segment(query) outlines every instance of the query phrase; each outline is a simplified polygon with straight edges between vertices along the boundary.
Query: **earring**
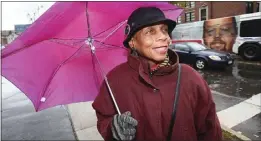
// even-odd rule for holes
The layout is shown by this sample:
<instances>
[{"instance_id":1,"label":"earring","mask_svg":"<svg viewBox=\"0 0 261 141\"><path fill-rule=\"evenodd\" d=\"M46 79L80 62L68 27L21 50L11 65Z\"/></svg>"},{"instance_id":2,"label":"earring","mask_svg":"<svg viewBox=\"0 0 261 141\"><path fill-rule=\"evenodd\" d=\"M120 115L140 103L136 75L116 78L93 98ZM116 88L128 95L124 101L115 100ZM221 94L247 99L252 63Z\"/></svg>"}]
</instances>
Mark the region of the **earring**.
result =
<instances>
[{"instance_id":1,"label":"earring","mask_svg":"<svg viewBox=\"0 0 261 141\"><path fill-rule=\"evenodd\" d=\"M134 48L134 43L132 39L131 41L131 45L132 43L131 48L131 55L136 56L138 56L138 53L135 47Z\"/></svg>"},{"instance_id":2,"label":"earring","mask_svg":"<svg viewBox=\"0 0 261 141\"><path fill-rule=\"evenodd\" d=\"M173 43L170 41L169 44L169 46Z\"/></svg>"},{"instance_id":3,"label":"earring","mask_svg":"<svg viewBox=\"0 0 261 141\"><path fill-rule=\"evenodd\" d=\"M138 54L137 50L133 47L131 49L131 55L136 56L138 56Z\"/></svg>"}]
</instances>

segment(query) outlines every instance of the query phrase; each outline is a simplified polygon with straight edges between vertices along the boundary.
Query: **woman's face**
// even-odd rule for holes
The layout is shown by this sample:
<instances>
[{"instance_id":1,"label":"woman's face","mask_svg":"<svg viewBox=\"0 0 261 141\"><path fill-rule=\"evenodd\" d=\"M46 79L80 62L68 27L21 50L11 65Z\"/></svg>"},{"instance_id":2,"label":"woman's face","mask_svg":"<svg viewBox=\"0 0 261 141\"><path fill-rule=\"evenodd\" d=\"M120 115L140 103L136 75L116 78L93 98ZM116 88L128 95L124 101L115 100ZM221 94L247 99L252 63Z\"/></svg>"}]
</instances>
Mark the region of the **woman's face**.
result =
<instances>
[{"instance_id":1,"label":"woman's face","mask_svg":"<svg viewBox=\"0 0 261 141\"><path fill-rule=\"evenodd\" d=\"M147 58L151 61L155 63L157 63L163 61L166 57L168 47L171 41L171 39L168 33L168 26L164 24L159 24L151 26L150 26L142 28L142 29L137 32L129 43L130 47L134 47L138 52L141 55Z\"/></svg>"}]
</instances>

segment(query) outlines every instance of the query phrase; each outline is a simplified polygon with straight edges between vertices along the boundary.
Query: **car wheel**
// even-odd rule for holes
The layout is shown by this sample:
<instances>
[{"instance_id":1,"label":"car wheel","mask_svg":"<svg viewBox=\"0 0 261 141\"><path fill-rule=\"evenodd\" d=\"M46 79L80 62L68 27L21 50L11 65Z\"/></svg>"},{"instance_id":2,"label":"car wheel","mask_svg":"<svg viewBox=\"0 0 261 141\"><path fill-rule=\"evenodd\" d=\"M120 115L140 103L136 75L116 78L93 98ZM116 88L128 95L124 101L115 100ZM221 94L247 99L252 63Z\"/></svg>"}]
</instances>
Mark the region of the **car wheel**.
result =
<instances>
[{"instance_id":1,"label":"car wheel","mask_svg":"<svg viewBox=\"0 0 261 141\"><path fill-rule=\"evenodd\" d=\"M260 58L260 47L258 45L252 44L247 44L243 46L241 51L240 52L240 56L244 58L246 60L254 60L258 58L259 56Z\"/></svg>"},{"instance_id":2,"label":"car wheel","mask_svg":"<svg viewBox=\"0 0 261 141\"><path fill-rule=\"evenodd\" d=\"M196 68L201 70L205 68L206 66L206 64L205 60L201 59L197 59L195 65Z\"/></svg>"}]
</instances>

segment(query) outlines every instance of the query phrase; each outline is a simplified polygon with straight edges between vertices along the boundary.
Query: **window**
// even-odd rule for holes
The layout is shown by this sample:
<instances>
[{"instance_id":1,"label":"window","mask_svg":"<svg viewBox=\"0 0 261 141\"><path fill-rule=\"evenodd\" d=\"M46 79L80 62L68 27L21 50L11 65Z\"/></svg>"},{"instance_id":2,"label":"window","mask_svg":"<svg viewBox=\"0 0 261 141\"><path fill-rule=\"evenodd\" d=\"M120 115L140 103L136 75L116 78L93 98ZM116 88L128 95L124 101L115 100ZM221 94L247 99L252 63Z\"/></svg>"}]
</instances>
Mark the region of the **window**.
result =
<instances>
[{"instance_id":1,"label":"window","mask_svg":"<svg viewBox=\"0 0 261 141\"><path fill-rule=\"evenodd\" d=\"M254 11L254 9L253 4L255 3L251 2L246 2L246 13L253 13Z\"/></svg>"},{"instance_id":2,"label":"window","mask_svg":"<svg viewBox=\"0 0 261 141\"><path fill-rule=\"evenodd\" d=\"M175 50L183 51L188 52L190 51L189 47L187 45L181 44L176 44L174 45L175 47L174 46Z\"/></svg>"},{"instance_id":3,"label":"window","mask_svg":"<svg viewBox=\"0 0 261 141\"><path fill-rule=\"evenodd\" d=\"M190 2L186 2L186 8L189 8L190 6Z\"/></svg>"},{"instance_id":4,"label":"window","mask_svg":"<svg viewBox=\"0 0 261 141\"><path fill-rule=\"evenodd\" d=\"M177 20L177 23L181 23L181 16L179 16Z\"/></svg>"},{"instance_id":5,"label":"window","mask_svg":"<svg viewBox=\"0 0 261 141\"><path fill-rule=\"evenodd\" d=\"M206 50L206 47L204 45L194 42L188 42L187 45L190 46L193 51L197 51Z\"/></svg>"},{"instance_id":6,"label":"window","mask_svg":"<svg viewBox=\"0 0 261 141\"><path fill-rule=\"evenodd\" d=\"M208 12L207 7L202 7L204 8L200 8L199 11L199 20L202 21L209 19L208 18Z\"/></svg>"},{"instance_id":7,"label":"window","mask_svg":"<svg viewBox=\"0 0 261 141\"><path fill-rule=\"evenodd\" d=\"M186 22L190 22L195 20L195 13L193 12L189 12L185 13L185 20Z\"/></svg>"},{"instance_id":8,"label":"window","mask_svg":"<svg viewBox=\"0 0 261 141\"><path fill-rule=\"evenodd\" d=\"M191 8L195 8L195 2L190 2L190 4Z\"/></svg>"},{"instance_id":9,"label":"window","mask_svg":"<svg viewBox=\"0 0 261 141\"><path fill-rule=\"evenodd\" d=\"M259 2L258 1L257 6L256 12L261 12L260 9L260 4L261 2Z\"/></svg>"},{"instance_id":10,"label":"window","mask_svg":"<svg viewBox=\"0 0 261 141\"><path fill-rule=\"evenodd\" d=\"M195 8L195 2L186 2L186 8Z\"/></svg>"},{"instance_id":11,"label":"window","mask_svg":"<svg viewBox=\"0 0 261 141\"><path fill-rule=\"evenodd\" d=\"M243 37L261 37L261 29L260 27L261 23L261 19L254 19L256 20L243 21L241 22L240 27L240 36Z\"/></svg>"}]
</instances>

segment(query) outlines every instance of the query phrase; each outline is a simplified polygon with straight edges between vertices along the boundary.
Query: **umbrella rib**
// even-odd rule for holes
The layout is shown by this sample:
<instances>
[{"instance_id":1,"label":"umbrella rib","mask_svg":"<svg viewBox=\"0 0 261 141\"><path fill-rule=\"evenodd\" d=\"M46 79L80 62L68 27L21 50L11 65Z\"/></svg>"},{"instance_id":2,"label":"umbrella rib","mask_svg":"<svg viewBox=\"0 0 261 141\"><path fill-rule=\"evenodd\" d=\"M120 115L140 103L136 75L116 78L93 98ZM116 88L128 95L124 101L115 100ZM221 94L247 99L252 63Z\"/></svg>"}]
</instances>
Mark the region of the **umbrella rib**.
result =
<instances>
[{"instance_id":1,"label":"umbrella rib","mask_svg":"<svg viewBox=\"0 0 261 141\"><path fill-rule=\"evenodd\" d=\"M118 23L118 28L116 25L116 28L104 38L101 42L103 42L107 39L120 28L124 25L124 23L128 22L126 20L124 21L119 24Z\"/></svg>"},{"instance_id":2,"label":"umbrella rib","mask_svg":"<svg viewBox=\"0 0 261 141\"><path fill-rule=\"evenodd\" d=\"M51 39L49 39L49 41L57 43L63 45L73 48L78 48L72 45L75 44L77 44L82 42L86 40L84 39L74 42L71 43L73 44L68 44L57 41L60 39L56 38L57 39L53 38Z\"/></svg>"},{"instance_id":3,"label":"umbrella rib","mask_svg":"<svg viewBox=\"0 0 261 141\"><path fill-rule=\"evenodd\" d=\"M26 46L22 47L24 48L17 49L7 54L1 56L2 59L6 58L17 53L29 48L30 46L31 48L33 44L34 45L33 43L32 45ZM68 46L72 48L76 48L75 47L71 46L70 45L57 42L54 43L56 43ZM53 38L48 40L48 41L55 42L51 39L57 40L55 39L60 39L58 38ZM79 43L83 41L78 41L76 42L72 42L75 43ZM63 40L62 38L61 40ZM84 40L83 38L82 40ZM47 41L46 39L45 41ZM43 42L42 40L41 42Z\"/></svg>"},{"instance_id":4,"label":"umbrella rib","mask_svg":"<svg viewBox=\"0 0 261 141\"><path fill-rule=\"evenodd\" d=\"M49 85L53 79L55 75L56 75L58 71L63 65L69 61L81 50L84 45L84 44L79 48L74 52L74 53L61 63L60 63L53 73L52 75L47 82L41 94L41 97L43 97L46 92L47 88L48 90ZM41 105L39 103L42 101L38 101L38 105ZM38 112L38 108L39 108L38 106L37 110Z\"/></svg>"},{"instance_id":5,"label":"umbrella rib","mask_svg":"<svg viewBox=\"0 0 261 141\"><path fill-rule=\"evenodd\" d=\"M109 44L96 40L93 41L100 43L100 45L110 46L114 48L118 48L127 49L124 47L118 46L110 44Z\"/></svg>"},{"instance_id":6,"label":"umbrella rib","mask_svg":"<svg viewBox=\"0 0 261 141\"><path fill-rule=\"evenodd\" d=\"M75 38L68 39L64 38L52 38L50 39L59 40L86 40L86 38L81 38L75 39L77 38L73 39Z\"/></svg>"},{"instance_id":7,"label":"umbrella rib","mask_svg":"<svg viewBox=\"0 0 261 141\"><path fill-rule=\"evenodd\" d=\"M6 54L1 56L2 59L6 58L12 55L22 51L27 48L25 47L18 49Z\"/></svg>"},{"instance_id":8,"label":"umbrella rib","mask_svg":"<svg viewBox=\"0 0 261 141\"><path fill-rule=\"evenodd\" d=\"M126 22L127 21L122 21L120 22L119 22L116 24L101 32L96 34L97 35L92 36L95 37L96 37L102 34L116 26L122 23L122 22Z\"/></svg>"},{"instance_id":9,"label":"umbrella rib","mask_svg":"<svg viewBox=\"0 0 261 141\"><path fill-rule=\"evenodd\" d=\"M91 36L91 32L90 28L91 30L90 25L89 19L88 8L88 2L86 2L86 11L85 9L86 15L87 24L88 32L88 36L91 37L93 36Z\"/></svg>"}]
</instances>

